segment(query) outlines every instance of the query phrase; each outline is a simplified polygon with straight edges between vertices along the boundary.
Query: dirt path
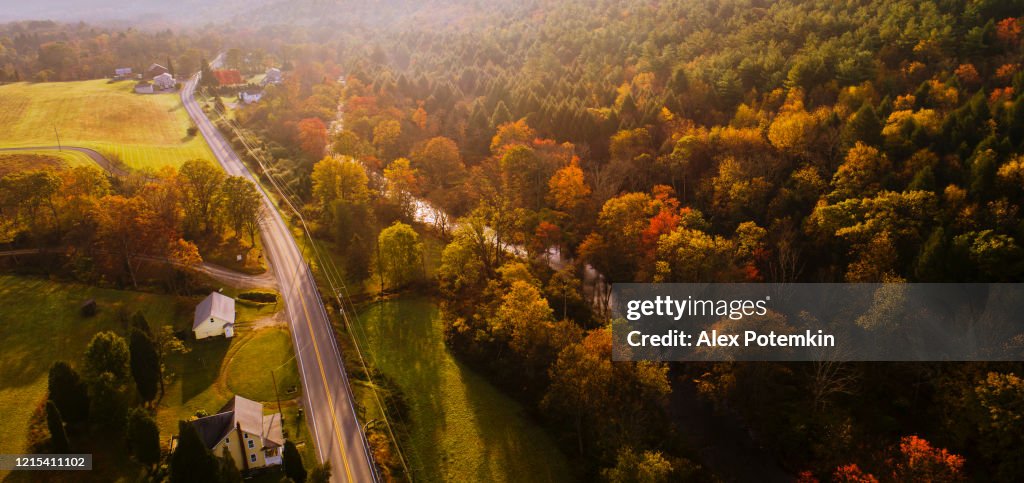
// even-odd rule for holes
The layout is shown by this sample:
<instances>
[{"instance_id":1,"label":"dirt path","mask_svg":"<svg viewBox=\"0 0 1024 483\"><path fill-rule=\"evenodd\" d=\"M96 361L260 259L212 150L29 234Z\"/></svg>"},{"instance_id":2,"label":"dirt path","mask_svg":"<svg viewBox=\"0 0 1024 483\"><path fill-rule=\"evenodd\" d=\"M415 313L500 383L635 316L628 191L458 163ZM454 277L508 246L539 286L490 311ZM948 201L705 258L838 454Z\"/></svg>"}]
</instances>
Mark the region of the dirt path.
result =
<instances>
[{"instance_id":1,"label":"dirt path","mask_svg":"<svg viewBox=\"0 0 1024 483\"><path fill-rule=\"evenodd\" d=\"M197 269L201 272L221 282L240 289L267 288L277 288L277 282L272 270L268 264L268 270L260 274L253 275L239 272L206 262L205 262Z\"/></svg>"}]
</instances>

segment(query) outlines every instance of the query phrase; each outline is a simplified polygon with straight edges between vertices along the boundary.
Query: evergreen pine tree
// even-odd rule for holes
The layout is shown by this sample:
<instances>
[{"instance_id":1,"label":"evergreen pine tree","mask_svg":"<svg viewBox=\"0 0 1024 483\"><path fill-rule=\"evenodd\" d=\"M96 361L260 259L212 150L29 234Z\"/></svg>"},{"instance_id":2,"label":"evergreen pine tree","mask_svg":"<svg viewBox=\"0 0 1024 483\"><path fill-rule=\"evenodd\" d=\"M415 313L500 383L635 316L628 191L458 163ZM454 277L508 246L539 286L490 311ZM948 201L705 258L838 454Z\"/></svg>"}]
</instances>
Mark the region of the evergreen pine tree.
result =
<instances>
[{"instance_id":1,"label":"evergreen pine tree","mask_svg":"<svg viewBox=\"0 0 1024 483\"><path fill-rule=\"evenodd\" d=\"M200 438L195 428L189 422L179 421L179 436L176 449L170 459L170 483L219 483L220 475L220 469L218 461L206 447Z\"/></svg>"},{"instance_id":2,"label":"evergreen pine tree","mask_svg":"<svg viewBox=\"0 0 1024 483\"><path fill-rule=\"evenodd\" d=\"M282 459L285 469L285 474L296 483L305 483L307 476L307 472L303 464L301 456L294 443L289 440L284 443Z\"/></svg>"},{"instance_id":3,"label":"evergreen pine tree","mask_svg":"<svg viewBox=\"0 0 1024 483\"><path fill-rule=\"evenodd\" d=\"M49 399L53 401L57 408L68 423L78 423L83 422L88 418L90 405L87 386L81 379L78 373L67 363L63 361L58 361L51 366L48 379L48 387Z\"/></svg>"},{"instance_id":4,"label":"evergreen pine tree","mask_svg":"<svg viewBox=\"0 0 1024 483\"><path fill-rule=\"evenodd\" d=\"M148 465L159 463L161 454L158 426L151 416L142 408L133 408L129 413L127 427L127 440L134 456L141 463Z\"/></svg>"},{"instance_id":5,"label":"evergreen pine tree","mask_svg":"<svg viewBox=\"0 0 1024 483\"><path fill-rule=\"evenodd\" d=\"M160 362L158 354L152 339L140 329L133 328L129 339L130 357L130 368L137 390L143 401L148 402L154 400L159 388L160 376Z\"/></svg>"},{"instance_id":6,"label":"evergreen pine tree","mask_svg":"<svg viewBox=\"0 0 1024 483\"><path fill-rule=\"evenodd\" d=\"M51 436L50 443L51 450L56 454L67 454L70 450L70 445L64 427L64 423L58 408L52 400L48 400L45 407L46 411L47 425Z\"/></svg>"}]
</instances>

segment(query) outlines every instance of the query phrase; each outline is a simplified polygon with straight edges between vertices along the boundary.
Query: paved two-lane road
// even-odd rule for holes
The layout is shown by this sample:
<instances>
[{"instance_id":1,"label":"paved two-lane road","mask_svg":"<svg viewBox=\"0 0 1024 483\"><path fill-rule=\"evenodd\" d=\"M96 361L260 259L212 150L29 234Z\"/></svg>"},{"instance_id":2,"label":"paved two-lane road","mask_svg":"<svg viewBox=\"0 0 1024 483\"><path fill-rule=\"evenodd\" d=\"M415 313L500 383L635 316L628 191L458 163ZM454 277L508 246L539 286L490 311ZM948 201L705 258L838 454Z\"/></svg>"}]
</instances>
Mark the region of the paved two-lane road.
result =
<instances>
[{"instance_id":1,"label":"paved two-lane road","mask_svg":"<svg viewBox=\"0 0 1024 483\"><path fill-rule=\"evenodd\" d=\"M267 216L261 227L262 238L268 262L272 267L284 299L304 389L306 416L321 461L330 461L332 468L332 482L374 482L374 473L360 423L357 418L341 356L334 337L334 333L310 271L289 228L267 195L263 193ZM181 95L185 108L206 139L220 163L229 175L246 177L255 183L254 178L228 143L203 112L193 96L198 77L193 77L184 85Z\"/></svg>"}]
</instances>

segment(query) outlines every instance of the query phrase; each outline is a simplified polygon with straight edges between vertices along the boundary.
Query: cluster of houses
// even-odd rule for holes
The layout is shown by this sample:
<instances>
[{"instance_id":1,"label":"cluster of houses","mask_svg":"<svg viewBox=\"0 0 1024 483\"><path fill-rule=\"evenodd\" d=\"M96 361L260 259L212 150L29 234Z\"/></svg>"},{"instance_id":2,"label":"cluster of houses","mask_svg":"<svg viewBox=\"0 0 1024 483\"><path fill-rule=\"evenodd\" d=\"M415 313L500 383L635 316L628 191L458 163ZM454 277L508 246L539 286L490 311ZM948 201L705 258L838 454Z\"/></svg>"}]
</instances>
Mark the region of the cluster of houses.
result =
<instances>
[{"instance_id":1,"label":"cluster of houses","mask_svg":"<svg viewBox=\"0 0 1024 483\"><path fill-rule=\"evenodd\" d=\"M220 456L226 448L240 471L248 472L282 464L284 439L282 427L282 416L280 412L264 415L264 404L235 395L215 414L190 421L204 444L215 455ZM235 300L220 293L214 291L196 307L193 324L193 330L196 340L219 336L230 338L235 335Z\"/></svg>"},{"instance_id":2,"label":"cluster of houses","mask_svg":"<svg viewBox=\"0 0 1024 483\"><path fill-rule=\"evenodd\" d=\"M118 80L136 79L140 81L134 86L134 91L139 94L152 94L156 92L165 92L174 90L177 86L177 82L167 67L154 63L148 68L144 74L134 74L132 68L128 67L115 69L113 79Z\"/></svg>"},{"instance_id":3,"label":"cluster of houses","mask_svg":"<svg viewBox=\"0 0 1024 483\"><path fill-rule=\"evenodd\" d=\"M275 85L280 84L283 80L282 71L276 67L267 69L263 78L259 84L259 88L250 88L239 91L238 96L238 101L247 105L257 102L262 98L263 92L263 88L269 85Z\"/></svg>"}]
</instances>

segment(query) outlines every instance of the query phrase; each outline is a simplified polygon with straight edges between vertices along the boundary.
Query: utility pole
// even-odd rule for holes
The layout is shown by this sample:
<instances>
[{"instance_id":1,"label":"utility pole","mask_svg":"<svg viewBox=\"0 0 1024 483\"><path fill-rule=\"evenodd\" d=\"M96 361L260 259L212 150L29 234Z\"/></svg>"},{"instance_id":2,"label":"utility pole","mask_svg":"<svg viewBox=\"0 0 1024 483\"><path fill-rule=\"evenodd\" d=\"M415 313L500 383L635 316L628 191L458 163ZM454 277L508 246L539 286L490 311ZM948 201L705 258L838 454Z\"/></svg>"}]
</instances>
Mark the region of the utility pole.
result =
<instances>
[{"instance_id":1,"label":"utility pole","mask_svg":"<svg viewBox=\"0 0 1024 483\"><path fill-rule=\"evenodd\" d=\"M62 153L62 149L58 131L55 124L53 126L58 146L58 151Z\"/></svg>"},{"instance_id":2,"label":"utility pole","mask_svg":"<svg viewBox=\"0 0 1024 483\"><path fill-rule=\"evenodd\" d=\"M271 370L272 378L275 390L275 396L277 401L277 405L279 410L279 416L281 420L282 430L283 428L283 413L281 405L281 402L279 394L278 386L276 382L275 370Z\"/></svg>"}]
</instances>

